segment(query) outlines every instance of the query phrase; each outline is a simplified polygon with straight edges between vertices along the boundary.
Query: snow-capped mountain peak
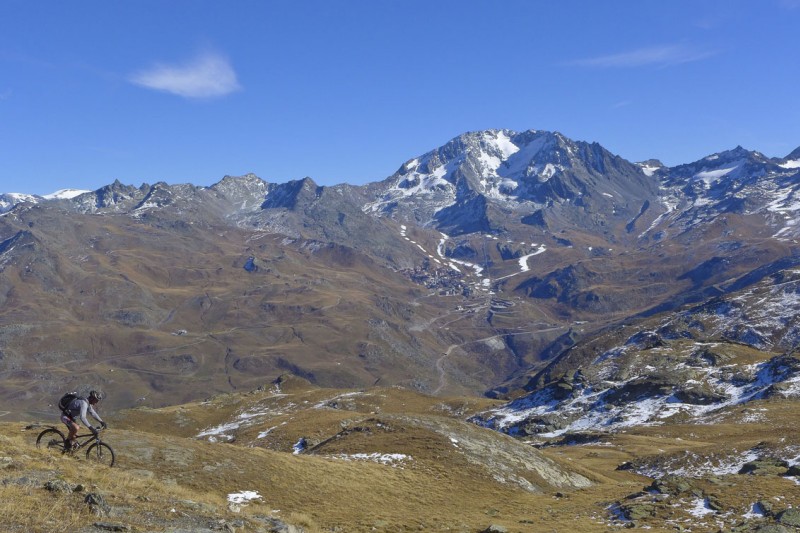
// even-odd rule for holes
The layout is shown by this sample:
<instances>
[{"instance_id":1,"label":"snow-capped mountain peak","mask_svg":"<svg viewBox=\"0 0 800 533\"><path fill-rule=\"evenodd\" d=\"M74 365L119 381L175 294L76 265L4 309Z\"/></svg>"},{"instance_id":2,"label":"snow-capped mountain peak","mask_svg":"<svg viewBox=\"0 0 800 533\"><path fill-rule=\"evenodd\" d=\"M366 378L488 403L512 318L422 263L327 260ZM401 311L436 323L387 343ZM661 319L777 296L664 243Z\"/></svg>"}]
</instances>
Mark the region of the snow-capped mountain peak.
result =
<instances>
[{"instance_id":1,"label":"snow-capped mountain peak","mask_svg":"<svg viewBox=\"0 0 800 533\"><path fill-rule=\"evenodd\" d=\"M590 210L630 218L635 217L641 206L655 198L656 183L639 167L609 152L598 144L570 140L557 132L530 130L522 132L496 129L469 133L458 136L441 147L409 161L380 185L376 200L364 206L367 212L387 214L419 223L434 225L443 231L458 233L506 226L504 221L492 219L500 214L487 207L491 202L509 213L516 212L519 220L546 206L579 203Z\"/></svg>"}]
</instances>

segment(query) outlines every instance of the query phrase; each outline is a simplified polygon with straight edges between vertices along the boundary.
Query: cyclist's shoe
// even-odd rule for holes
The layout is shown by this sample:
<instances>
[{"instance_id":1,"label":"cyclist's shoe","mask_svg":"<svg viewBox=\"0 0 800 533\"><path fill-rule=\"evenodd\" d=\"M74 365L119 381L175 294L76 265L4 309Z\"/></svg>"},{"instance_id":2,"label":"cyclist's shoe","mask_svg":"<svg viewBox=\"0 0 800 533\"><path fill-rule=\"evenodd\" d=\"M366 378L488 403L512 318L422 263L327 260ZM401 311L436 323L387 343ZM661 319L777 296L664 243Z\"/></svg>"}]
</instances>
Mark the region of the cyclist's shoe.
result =
<instances>
[{"instance_id":1,"label":"cyclist's shoe","mask_svg":"<svg viewBox=\"0 0 800 533\"><path fill-rule=\"evenodd\" d=\"M77 442L72 442L69 446L69 450L72 451L77 450L80 446L81 445Z\"/></svg>"}]
</instances>

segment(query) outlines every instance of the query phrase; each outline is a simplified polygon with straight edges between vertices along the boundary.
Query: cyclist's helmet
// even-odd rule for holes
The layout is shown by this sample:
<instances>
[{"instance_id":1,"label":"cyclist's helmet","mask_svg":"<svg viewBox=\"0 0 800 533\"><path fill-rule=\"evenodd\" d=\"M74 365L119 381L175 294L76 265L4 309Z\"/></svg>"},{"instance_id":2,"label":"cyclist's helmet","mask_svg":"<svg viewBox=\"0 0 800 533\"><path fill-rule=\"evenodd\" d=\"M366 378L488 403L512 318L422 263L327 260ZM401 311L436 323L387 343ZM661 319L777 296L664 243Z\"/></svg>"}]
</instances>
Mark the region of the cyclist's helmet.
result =
<instances>
[{"instance_id":1,"label":"cyclist's helmet","mask_svg":"<svg viewBox=\"0 0 800 533\"><path fill-rule=\"evenodd\" d=\"M89 394L89 398L92 399L99 401L103 399L103 396L101 392L96 390L91 390Z\"/></svg>"}]
</instances>

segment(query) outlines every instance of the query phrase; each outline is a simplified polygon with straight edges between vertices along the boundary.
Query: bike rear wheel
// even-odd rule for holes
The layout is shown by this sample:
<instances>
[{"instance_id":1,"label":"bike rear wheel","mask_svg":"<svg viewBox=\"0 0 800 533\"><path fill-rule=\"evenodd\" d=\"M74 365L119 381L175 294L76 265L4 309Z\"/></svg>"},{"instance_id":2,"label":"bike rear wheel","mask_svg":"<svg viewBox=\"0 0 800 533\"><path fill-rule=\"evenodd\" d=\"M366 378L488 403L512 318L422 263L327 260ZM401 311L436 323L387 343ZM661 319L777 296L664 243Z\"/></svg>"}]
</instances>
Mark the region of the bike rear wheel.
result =
<instances>
[{"instance_id":1,"label":"bike rear wheel","mask_svg":"<svg viewBox=\"0 0 800 533\"><path fill-rule=\"evenodd\" d=\"M101 442L95 442L87 449L86 456L87 460L100 464L103 464L109 467L113 466L115 460L115 456L114 452L110 446Z\"/></svg>"},{"instance_id":2,"label":"bike rear wheel","mask_svg":"<svg viewBox=\"0 0 800 533\"><path fill-rule=\"evenodd\" d=\"M38 435L36 442L36 447L50 452L56 454L56 453L60 454L64 452L66 448L66 437L62 432L54 428L47 428Z\"/></svg>"}]
</instances>

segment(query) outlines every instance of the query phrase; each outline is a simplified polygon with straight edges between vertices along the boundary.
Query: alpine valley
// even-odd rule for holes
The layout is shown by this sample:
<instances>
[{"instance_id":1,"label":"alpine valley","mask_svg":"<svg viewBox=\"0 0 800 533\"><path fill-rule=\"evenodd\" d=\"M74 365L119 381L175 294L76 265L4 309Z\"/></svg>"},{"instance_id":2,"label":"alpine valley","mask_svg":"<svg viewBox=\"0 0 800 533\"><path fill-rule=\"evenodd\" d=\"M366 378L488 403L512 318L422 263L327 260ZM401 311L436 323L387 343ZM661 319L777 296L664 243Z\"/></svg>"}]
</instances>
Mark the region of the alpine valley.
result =
<instances>
[{"instance_id":1,"label":"alpine valley","mask_svg":"<svg viewBox=\"0 0 800 533\"><path fill-rule=\"evenodd\" d=\"M0 194L0 396L9 411L4 420L51 421L59 394L91 385L108 392L102 409L126 439L120 450L137 473L158 459L168 482L214 491L203 477L216 468L240 470L249 491L257 487L266 503L227 510L238 517L224 526L256 531L605 531L638 526L660 531L796 531L800 517L800 147L780 160L738 147L680 166L627 161L600 146L545 131L492 130L467 133L405 163L385 180L364 185L318 186L311 178L274 184L253 175L227 176L212 186L113 183L95 191L64 191L48 196ZM251 473L264 457L295 473L297 486L313 486L311 472L342 469L342 457L372 460L355 485L324 489L313 507L285 492L271 500L269 484ZM335 499L338 491L355 491L357 502L369 502L373 485L405 503L349 505ZM173 454L158 458L156 439L168 439L193 475L180 473ZM122 521L143 532L163 530L130 517ZM207 450L208 442L232 444L237 454ZM439 502L410 504L417 489ZM237 488L230 479L219 488L221 498ZM184 530L206 531L193 521Z\"/></svg>"}]
</instances>

